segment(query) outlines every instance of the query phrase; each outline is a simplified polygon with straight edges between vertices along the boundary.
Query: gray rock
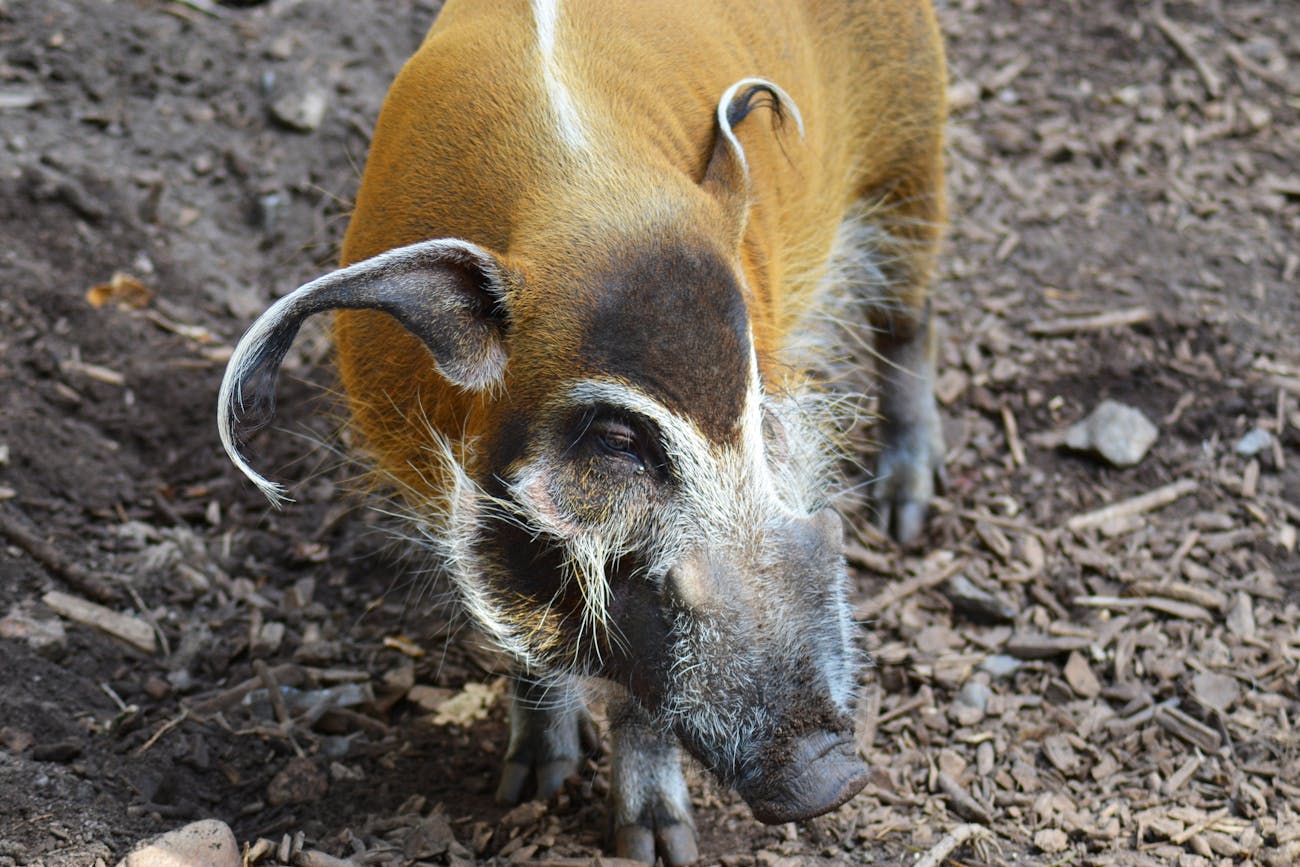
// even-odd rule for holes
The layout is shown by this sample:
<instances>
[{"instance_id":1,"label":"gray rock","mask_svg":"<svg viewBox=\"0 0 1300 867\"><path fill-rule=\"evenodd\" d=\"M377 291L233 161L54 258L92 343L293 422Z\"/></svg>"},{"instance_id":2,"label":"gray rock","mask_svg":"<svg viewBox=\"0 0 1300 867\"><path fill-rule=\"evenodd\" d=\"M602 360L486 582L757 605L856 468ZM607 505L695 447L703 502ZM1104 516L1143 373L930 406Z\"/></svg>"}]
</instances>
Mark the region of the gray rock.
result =
<instances>
[{"instance_id":1,"label":"gray rock","mask_svg":"<svg viewBox=\"0 0 1300 867\"><path fill-rule=\"evenodd\" d=\"M994 678L999 678L1008 676L1020 668L1022 664L1020 660L1008 655L997 654L988 657L978 666L979 670L984 671Z\"/></svg>"},{"instance_id":2,"label":"gray rock","mask_svg":"<svg viewBox=\"0 0 1300 867\"><path fill-rule=\"evenodd\" d=\"M1085 419L1067 430L1065 444L1073 450L1096 453L1116 467L1128 467L1137 464L1146 454L1157 438L1159 430L1140 410L1111 400L1105 400Z\"/></svg>"},{"instance_id":3,"label":"gray rock","mask_svg":"<svg viewBox=\"0 0 1300 867\"><path fill-rule=\"evenodd\" d=\"M1224 713L1240 696L1241 688L1236 678L1229 675L1208 671L1195 674L1192 680L1192 690L1197 699L1205 706Z\"/></svg>"},{"instance_id":4,"label":"gray rock","mask_svg":"<svg viewBox=\"0 0 1300 867\"><path fill-rule=\"evenodd\" d=\"M309 82L295 82L287 86L270 104L270 111L273 118L284 126L300 132L311 132L318 128L324 117L328 102L326 89L317 83Z\"/></svg>"},{"instance_id":5,"label":"gray rock","mask_svg":"<svg viewBox=\"0 0 1300 867\"><path fill-rule=\"evenodd\" d=\"M969 707L974 708L982 712L986 711L988 702L991 692L988 686L977 680L972 679L967 681L956 696L956 701Z\"/></svg>"},{"instance_id":6,"label":"gray rock","mask_svg":"<svg viewBox=\"0 0 1300 867\"><path fill-rule=\"evenodd\" d=\"M0 637L24 639L35 652L48 659L57 660L61 659L67 650L68 643L66 631L58 617L45 620L36 619L15 610L11 615L0 620Z\"/></svg>"},{"instance_id":7,"label":"gray rock","mask_svg":"<svg viewBox=\"0 0 1300 867\"><path fill-rule=\"evenodd\" d=\"M945 584L944 592L956 610L971 618L984 621L1009 622L1013 620L1017 612L1014 608L1004 601L976 586L965 575L956 575Z\"/></svg>"},{"instance_id":8,"label":"gray rock","mask_svg":"<svg viewBox=\"0 0 1300 867\"><path fill-rule=\"evenodd\" d=\"M117 867L175 867L182 864L188 867L240 867L242 861L240 850L232 831L225 823L217 820L202 820L152 839L139 846L118 863Z\"/></svg>"}]
</instances>

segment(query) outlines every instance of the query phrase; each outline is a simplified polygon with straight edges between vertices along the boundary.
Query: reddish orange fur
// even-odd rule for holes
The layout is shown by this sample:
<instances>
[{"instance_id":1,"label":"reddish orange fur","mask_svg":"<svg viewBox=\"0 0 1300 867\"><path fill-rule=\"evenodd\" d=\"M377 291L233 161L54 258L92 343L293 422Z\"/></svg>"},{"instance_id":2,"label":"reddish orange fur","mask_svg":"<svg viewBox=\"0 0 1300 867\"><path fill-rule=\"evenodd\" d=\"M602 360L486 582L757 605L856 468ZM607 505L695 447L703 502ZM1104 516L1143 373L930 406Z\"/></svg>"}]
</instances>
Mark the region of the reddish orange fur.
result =
<instances>
[{"instance_id":1,"label":"reddish orange fur","mask_svg":"<svg viewBox=\"0 0 1300 867\"><path fill-rule=\"evenodd\" d=\"M544 352L512 346L504 384L490 395L470 394L445 381L418 340L385 314L341 311L334 322L339 364L356 423L384 473L436 498L436 481L423 478L428 432L420 418L452 440L486 435L500 423L501 393L525 405L571 374L577 336L541 313L584 303L570 294L571 276L600 261L620 229L648 226L647 203L672 201L692 231L705 237L724 221L698 186L714 144L716 101L731 84L749 75L766 78L786 89L802 111L808 133L802 142L791 127L775 134L763 109L737 127L753 180L753 205L739 258L749 286L749 310L761 371L779 387L782 347L812 296L843 213L857 201L880 202L892 234L904 240L897 293L904 310L919 310L932 267L933 246L943 218L941 141L947 79L933 11L923 0L785 3L715 1L563 3L563 17L584 13L581 28L561 20L558 56L578 103L587 111L592 147L587 153L567 153L552 132L528 2L450 2L390 90L380 118L341 259L345 266L397 246L437 237L465 238L498 253L525 281L510 298L512 335L545 319ZM508 117L511 136L491 135L487 125Z\"/></svg>"}]
</instances>

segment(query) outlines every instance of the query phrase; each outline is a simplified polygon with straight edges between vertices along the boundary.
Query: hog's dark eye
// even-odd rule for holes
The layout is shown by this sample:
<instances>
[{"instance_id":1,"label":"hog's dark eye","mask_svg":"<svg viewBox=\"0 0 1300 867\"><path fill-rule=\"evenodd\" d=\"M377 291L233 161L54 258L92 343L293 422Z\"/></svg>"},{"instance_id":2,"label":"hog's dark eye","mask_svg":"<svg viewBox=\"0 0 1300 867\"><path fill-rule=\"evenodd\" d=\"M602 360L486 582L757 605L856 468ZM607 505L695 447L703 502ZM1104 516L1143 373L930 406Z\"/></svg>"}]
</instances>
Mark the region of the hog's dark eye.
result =
<instances>
[{"instance_id":1,"label":"hog's dark eye","mask_svg":"<svg viewBox=\"0 0 1300 867\"><path fill-rule=\"evenodd\" d=\"M614 420L601 420L594 425L594 433L601 447L608 452L616 455L630 458L643 463L637 432L630 426L620 421Z\"/></svg>"}]
</instances>

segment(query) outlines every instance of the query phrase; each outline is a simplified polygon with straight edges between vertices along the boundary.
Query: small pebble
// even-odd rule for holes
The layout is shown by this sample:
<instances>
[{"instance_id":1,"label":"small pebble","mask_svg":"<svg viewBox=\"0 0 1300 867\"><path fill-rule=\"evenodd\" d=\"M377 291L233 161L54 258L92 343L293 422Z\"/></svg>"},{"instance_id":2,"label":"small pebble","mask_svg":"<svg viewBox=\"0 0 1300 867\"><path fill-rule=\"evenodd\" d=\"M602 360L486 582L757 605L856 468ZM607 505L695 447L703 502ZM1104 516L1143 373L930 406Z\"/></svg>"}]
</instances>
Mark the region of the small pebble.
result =
<instances>
[{"instance_id":1,"label":"small pebble","mask_svg":"<svg viewBox=\"0 0 1300 867\"><path fill-rule=\"evenodd\" d=\"M1080 652L1076 651L1071 653L1063 672L1067 682L1077 695L1087 699L1094 698L1101 693L1101 686L1086 659Z\"/></svg>"},{"instance_id":2,"label":"small pebble","mask_svg":"<svg viewBox=\"0 0 1300 867\"><path fill-rule=\"evenodd\" d=\"M83 750L83 746L79 741L69 739L49 743L41 744L34 746L31 752L31 756L35 761L60 763L65 764L80 756Z\"/></svg>"},{"instance_id":3,"label":"small pebble","mask_svg":"<svg viewBox=\"0 0 1300 867\"><path fill-rule=\"evenodd\" d=\"M1272 434L1263 428L1255 427L1240 438L1235 447L1236 453L1243 457L1253 457L1272 444Z\"/></svg>"},{"instance_id":4,"label":"small pebble","mask_svg":"<svg viewBox=\"0 0 1300 867\"><path fill-rule=\"evenodd\" d=\"M20 753L31 747L35 741L34 736L27 731L6 726L0 729L0 746L12 753Z\"/></svg>"},{"instance_id":5,"label":"small pebble","mask_svg":"<svg viewBox=\"0 0 1300 867\"><path fill-rule=\"evenodd\" d=\"M1068 846L1068 835L1060 829L1048 828L1036 832L1034 836L1034 845L1041 851L1045 853L1063 852Z\"/></svg>"},{"instance_id":6,"label":"small pebble","mask_svg":"<svg viewBox=\"0 0 1300 867\"><path fill-rule=\"evenodd\" d=\"M983 712L987 709L988 702L991 692L988 686L974 679L967 681L956 696L956 700L960 703Z\"/></svg>"},{"instance_id":7,"label":"small pebble","mask_svg":"<svg viewBox=\"0 0 1300 867\"><path fill-rule=\"evenodd\" d=\"M273 118L284 126L299 132L312 132L319 127L324 117L328 102L326 91L318 84L311 82L305 82L287 89L271 102L270 111Z\"/></svg>"},{"instance_id":8,"label":"small pebble","mask_svg":"<svg viewBox=\"0 0 1300 867\"><path fill-rule=\"evenodd\" d=\"M1241 688L1236 678L1229 675L1205 671L1192 676L1192 690L1198 701L1208 707L1221 712L1226 711L1239 697Z\"/></svg>"},{"instance_id":9,"label":"small pebble","mask_svg":"<svg viewBox=\"0 0 1300 867\"><path fill-rule=\"evenodd\" d=\"M1096 453L1116 467L1128 467L1139 463L1157 439L1158 430L1140 410L1112 400L1105 400L1085 419L1071 427L1066 434L1066 445L1072 450Z\"/></svg>"},{"instance_id":10,"label":"small pebble","mask_svg":"<svg viewBox=\"0 0 1300 867\"><path fill-rule=\"evenodd\" d=\"M977 621L1009 622L1015 619L1016 610L1006 602L976 586L965 575L956 575L945 584L944 592L956 610Z\"/></svg>"},{"instance_id":11,"label":"small pebble","mask_svg":"<svg viewBox=\"0 0 1300 867\"><path fill-rule=\"evenodd\" d=\"M997 654L988 657L978 666L979 670L987 672L991 677L998 678L1009 676L1021 667L1022 663L1019 659L1007 655Z\"/></svg>"},{"instance_id":12,"label":"small pebble","mask_svg":"<svg viewBox=\"0 0 1300 867\"><path fill-rule=\"evenodd\" d=\"M446 816L440 812L435 812L413 826L403 842L403 854L411 861L429 859L443 855L456 840L450 824Z\"/></svg>"},{"instance_id":13,"label":"small pebble","mask_svg":"<svg viewBox=\"0 0 1300 867\"><path fill-rule=\"evenodd\" d=\"M151 675L144 683L143 688L146 694L151 698L155 700L161 700L167 697L171 693L172 687L167 681L155 675Z\"/></svg>"},{"instance_id":14,"label":"small pebble","mask_svg":"<svg viewBox=\"0 0 1300 867\"><path fill-rule=\"evenodd\" d=\"M276 806L317 801L327 793L329 786L328 778L320 769L313 760L305 757L294 757L287 762L285 766L271 781L267 786L266 797L269 804Z\"/></svg>"}]
</instances>

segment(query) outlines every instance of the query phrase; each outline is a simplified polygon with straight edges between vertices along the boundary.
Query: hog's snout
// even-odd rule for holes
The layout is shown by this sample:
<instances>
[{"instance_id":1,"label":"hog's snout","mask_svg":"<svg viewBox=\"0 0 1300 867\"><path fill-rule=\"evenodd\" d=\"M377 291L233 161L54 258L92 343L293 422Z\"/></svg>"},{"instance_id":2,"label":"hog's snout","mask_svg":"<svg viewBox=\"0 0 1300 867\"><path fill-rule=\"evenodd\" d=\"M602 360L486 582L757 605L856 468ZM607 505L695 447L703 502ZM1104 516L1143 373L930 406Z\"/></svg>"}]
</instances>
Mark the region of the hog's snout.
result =
<instances>
[{"instance_id":1,"label":"hog's snout","mask_svg":"<svg viewBox=\"0 0 1300 867\"><path fill-rule=\"evenodd\" d=\"M826 731L817 731L797 739L789 748L790 752L787 762L740 788L739 792L750 806L756 819L768 825L809 819L836 809L855 795L865 786L868 779L868 766L857 756L853 741L848 735Z\"/></svg>"}]
</instances>

